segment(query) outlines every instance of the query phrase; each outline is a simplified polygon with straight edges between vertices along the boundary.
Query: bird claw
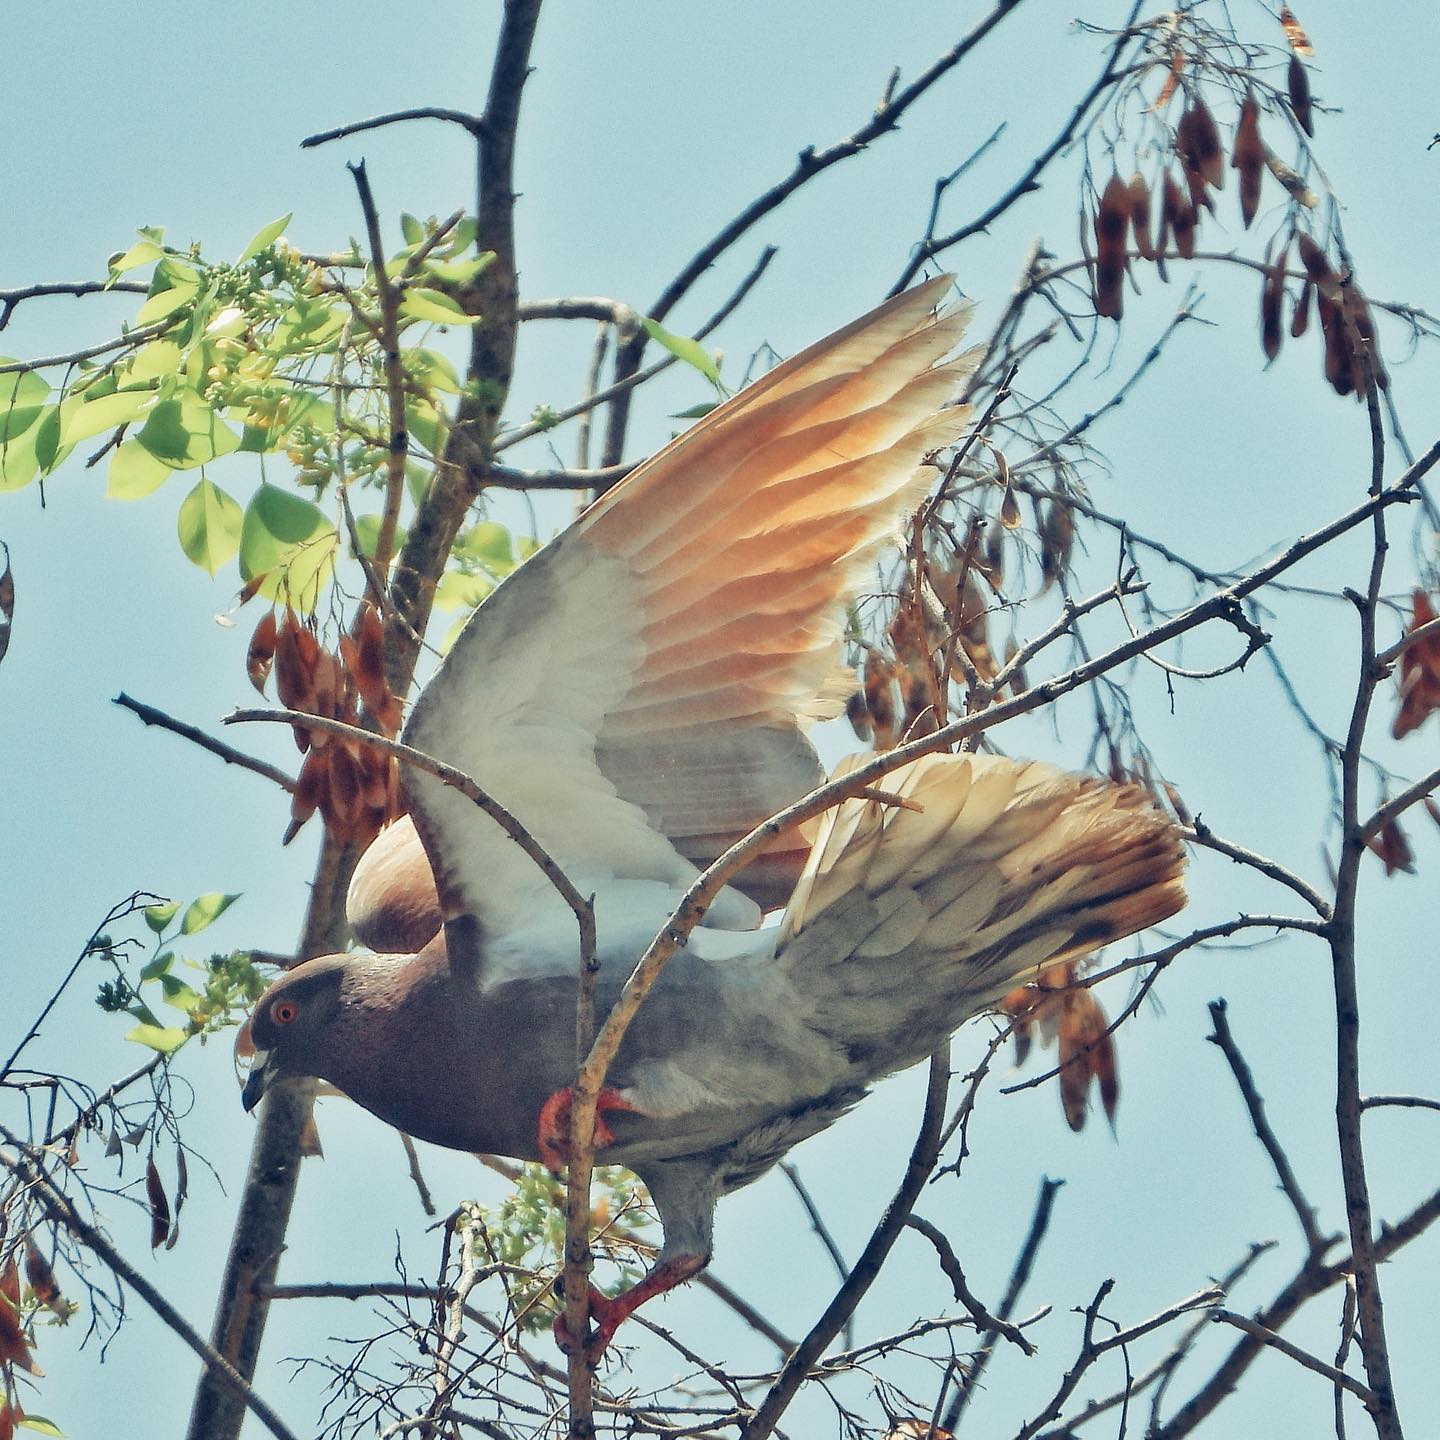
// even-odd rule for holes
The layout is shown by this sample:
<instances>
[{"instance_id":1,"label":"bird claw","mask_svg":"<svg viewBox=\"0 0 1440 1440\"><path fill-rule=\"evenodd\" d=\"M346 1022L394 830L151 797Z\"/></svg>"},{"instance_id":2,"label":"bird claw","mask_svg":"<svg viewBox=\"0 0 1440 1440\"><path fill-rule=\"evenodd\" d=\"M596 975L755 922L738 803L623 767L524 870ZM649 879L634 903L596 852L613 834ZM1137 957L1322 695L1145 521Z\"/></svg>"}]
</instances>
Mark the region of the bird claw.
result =
<instances>
[{"instance_id":1,"label":"bird claw","mask_svg":"<svg viewBox=\"0 0 1440 1440\"><path fill-rule=\"evenodd\" d=\"M566 1086L556 1091L544 1102L539 1113L537 1139L540 1160L555 1174L562 1170L569 1161L571 1120L574 1093L572 1087ZM628 1102L618 1090L604 1086L598 1094L593 1132L594 1147L599 1150L611 1144L615 1136L603 1118L606 1111L636 1111L637 1107Z\"/></svg>"},{"instance_id":2,"label":"bird claw","mask_svg":"<svg viewBox=\"0 0 1440 1440\"><path fill-rule=\"evenodd\" d=\"M624 1296L611 1300L592 1285L588 1287L587 1310L587 1332L583 1341L577 1344L571 1335L564 1310L557 1314L552 1324L552 1333L559 1349L567 1355L580 1351L590 1369L595 1369L619 1326L631 1311L622 1304Z\"/></svg>"},{"instance_id":3,"label":"bird claw","mask_svg":"<svg viewBox=\"0 0 1440 1440\"><path fill-rule=\"evenodd\" d=\"M559 1348L568 1355L580 1349L590 1368L595 1369L619 1326L647 1300L665 1293L697 1274L707 1264L707 1257L699 1254L684 1254L656 1264L641 1280L615 1297L606 1296L590 1284L587 1291L587 1312L590 1323L584 1340L577 1344L569 1331L563 1309L552 1324L552 1332Z\"/></svg>"}]
</instances>

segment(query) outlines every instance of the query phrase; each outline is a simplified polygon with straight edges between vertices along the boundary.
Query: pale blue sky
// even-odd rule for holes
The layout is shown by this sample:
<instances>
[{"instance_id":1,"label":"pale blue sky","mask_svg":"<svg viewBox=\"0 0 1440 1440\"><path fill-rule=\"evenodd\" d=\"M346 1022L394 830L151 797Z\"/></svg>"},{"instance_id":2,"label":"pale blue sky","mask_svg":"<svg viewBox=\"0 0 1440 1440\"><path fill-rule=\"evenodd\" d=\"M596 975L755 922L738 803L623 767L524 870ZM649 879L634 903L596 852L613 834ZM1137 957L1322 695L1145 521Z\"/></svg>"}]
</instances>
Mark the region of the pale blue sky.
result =
<instances>
[{"instance_id":1,"label":"pale blue sky","mask_svg":"<svg viewBox=\"0 0 1440 1440\"><path fill-rule=\"evenodd\" d=\"M3 17L6 204L0 219L0 285L96 275L143 223L233 254L263 222L294 209L290 238L306 249L336 246L361 227L344 161L365 157L382 209L444 214L471 201L471 151L461 132L426 123L300 152L305 133L416 103L479 107L492 37L492 8L368 3L8 8ZM178 555L173 526L183 484L133 506L104 501L100 474L73 463L45 487L0 499L18 589L14 639L0 672L1 1051L36 1009L106 908L135 887L187 898L213 888L245 892L212 935L216 945L292 946L317 832L280 851L284 797L110 706L120 689L206 727L251 697L242 662L249 617L223 629L234 579L211 580ZM1177 965L1120 1039L1125 1090L1116 1141L1098 1124L1072 1138L1049 1087L983 1104L963 1181L932 1189L923 1210L953 1233L977 1293L998 1297L1042 1172L1068 1180L1025 1307L1082 1304L1106 1275L1119 1280L1108 1312L1133 1322L1224 1270L1258 1237L1287 1242L1234 1303L1257 1305L1291 1273L1294 1228L1207 1033L1206 1000L1220 994L1326 1226L1341 1223L1330 1125L1329 970L1319 948L1286 943ZM570 0L542 17L517 162L523 294L609 294L644 308L698 243L812 143L825 145L862 123L897 63L908 79L967 27L977 7L948 4L705 7ZM1313 338L1262 370L1253 276L1210 268L1200 275L1213 328L1187 327L1169 359L1097 435L1111 466L1092 477L1096 502L1220 569L1238 564L1359 497L1367 458L1360 411L1321 388ZM769 242L782 248L761 290L717 335L733 380L762 341L785 354L868 308L890 286L924 220L932 183L1005 119L1005 144L973 170L959 216L968 218L1053 131L1093 65L1098 46L1040 4L1021 8L959 77L943 83L870 152L837 168L751 232L670 321L677 329L705 318ZM1440 28L1426 6L1366 7L1315 0L1301 14L1318 44L1316 91L1345 113L1320 119L1320 142L1366 291L1440 309L1432 263L1440 209L1431 66ZM1173 719L1159 677L1142 671L1132 689L1163 767L1214 824L1324 880L1316 841L1326 788L1262 664L1213 686L1180 690ZM415 1269L435 1258L393 1133L333 1100L320 1113L328 1158L307 1166L282 1279L369 1279L389 1276L398 1233ZM1429 992L1440 847L1428 822L1413 823L1422 875L1386 883L1366 869L1366 1090L1437 1089ZM147 1257L142 1216L112 1202L105 1216L129 1252L205 1331L251 1134L221 1045L181 1065L196 1097L186 1132L215 1165L219 1185L195 1165L179 1248ZM50 1373L32 1403L75 1437L182 1431L195 1364L138 1306L105 1358L47 1330L39 1357ZM721 1207L716 1271L797 1334L828 1297L832 1275L791 1193L776 1177ZM853 1259L900 1170L919 1108L915 1076L896 1081L797 1157L844 1249ZM1069 179L945 261L993 322L1032 238L1073 251L1077 192ZM1434 1236L1386 1273L1400 1396L1415 1426L1440 1409L1432 1317L1440 1244ZM1328 1387L1271 1356L1208 1433L1307 1437L1331 1425ZM280 1360L371 1325L366 1315L295 1302L275 1308L259 1385L302 1434L316 1411L313 1376L292 1383ZM1273 627L1308 701L1336 728L1349 701L1332 665L1353 647L1353 617L1341 606L1285 609ZM28 1057L102 1084L136 1061L119 1024L90 1005L96 977L77 984ZM1376 1212L1393 1217L1435 1186L1434 1116L1397 1112L1370 1121ZM51 354L110 334L126 307L61 299L26 304L0 339L5 355ZM590 331L526 331L511 416L576 395ZM912 1237L859 1315L860 1334L879 1333L947 1301L924 1246ZM704 1293L686 1292L658 1312L685 1337L746 1364L769 1359ZM972 1425L1008 1434L1046 1391L1038 1374L1000 1356ZM1202 860L1194 873L1195 921L1284 903L1226 866ZM1143 300L1130 299L1112 373L1127 374L1168 319L1184 285L1146 282ZM1393 371L1413 442L1434 438L1439 368L1427 353ZM1010 748L1077 760L1089 725L1082 704L1005 735ZM640 406L634 453L665 438L669 414L701 398L699 378L678 374ZM488 1186L472 1162L427 1151L425 1169L443 1209ZM1078 1331L1062 1314L1042 1331L1045 1385L1064 1368ZM1322 1301L1293 1328L1295 1339L1333 1354L1337 1309ZM1413 775L1434 764L1435 726L1384 755ZM1226 197L1206 244L1254 253ZM1355 582L1364 555L1356 544L1301 579ZM289 738L257 732L243 743L288 765ZM1156 594L1177 601L1184 587L1156 568ZM982 1043L974 1029L955 1048L960 1070ZM1119 1383L1118 1366L1087 1381L1088 1393ZM1396 546L1395 590L1407 582L1407 546ZM1391 326L1386 354L1401 359L1405 337ZM1259 26L1259 7L1239 4L1240 24Z\"/></svg>"}]
</instances>

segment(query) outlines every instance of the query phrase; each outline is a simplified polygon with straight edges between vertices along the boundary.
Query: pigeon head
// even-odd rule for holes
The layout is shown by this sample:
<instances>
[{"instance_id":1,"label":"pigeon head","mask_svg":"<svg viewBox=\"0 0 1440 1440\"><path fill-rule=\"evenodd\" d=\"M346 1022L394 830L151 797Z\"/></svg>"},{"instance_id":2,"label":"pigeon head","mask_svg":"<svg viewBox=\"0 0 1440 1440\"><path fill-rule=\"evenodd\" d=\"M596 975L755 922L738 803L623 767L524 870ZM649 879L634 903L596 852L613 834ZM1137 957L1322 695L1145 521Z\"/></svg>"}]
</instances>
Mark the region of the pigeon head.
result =
<instances>
[{"instance_id":1,"label":"pigeon head","mask_svg":"<svg viewBox=\"0 0 1440 1440\"><path fill-rule=\"evenodd\" d=\"M338 1069L337 1041L344 1031L345 995L353 956L335 955L310 960L277 980L261 997L236 1042L237 1057L249 1056L249 1069L242 1096L245 1110L253 1110L269 1087L279 1076L335 1079Z\"/></svg>"}]
</instances>

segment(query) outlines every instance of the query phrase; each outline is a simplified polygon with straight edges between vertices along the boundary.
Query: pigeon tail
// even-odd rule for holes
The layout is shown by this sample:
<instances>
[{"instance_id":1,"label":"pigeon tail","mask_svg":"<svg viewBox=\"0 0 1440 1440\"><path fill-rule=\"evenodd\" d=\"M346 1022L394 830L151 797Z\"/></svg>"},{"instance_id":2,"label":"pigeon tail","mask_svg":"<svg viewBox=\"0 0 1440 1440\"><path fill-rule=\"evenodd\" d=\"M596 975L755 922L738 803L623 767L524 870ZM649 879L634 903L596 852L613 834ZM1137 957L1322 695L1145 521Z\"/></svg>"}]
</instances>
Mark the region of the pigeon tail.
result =
<instances>
[{"instance_id":1,"label":"pigeon tail","mask_svg":"<svg viewBox=\"0 0 1440 1440\"><path fill-rule=\"evenodd\" d=\"M977 754L933 754L895 770L881 785L906 805L855 798L828 812L784 919L775 957L798 994L813 997L810 1024L842 1049L866 1081L915 1063L969 1018L1058 961L1075 959L1172 916L1184 906L1182 842L1174 825L1142 788L1063 772L1045 764Z\"/></svg>"}]
</instances>

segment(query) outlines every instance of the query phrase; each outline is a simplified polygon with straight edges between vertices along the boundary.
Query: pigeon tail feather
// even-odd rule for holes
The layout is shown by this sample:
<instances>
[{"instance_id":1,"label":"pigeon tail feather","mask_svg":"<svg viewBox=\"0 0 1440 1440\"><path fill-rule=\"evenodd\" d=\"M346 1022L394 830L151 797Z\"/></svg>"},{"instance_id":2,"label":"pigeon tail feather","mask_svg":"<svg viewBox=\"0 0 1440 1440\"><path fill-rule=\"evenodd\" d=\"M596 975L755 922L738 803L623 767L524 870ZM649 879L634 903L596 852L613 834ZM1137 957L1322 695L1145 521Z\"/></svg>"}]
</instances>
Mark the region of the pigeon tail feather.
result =
<instances>
[{"instance_id":1,"label":"pigeon tail feather","mask_svg":"<svg viewBox=\"0 0 1440 1440\"><path fill-rule=\"evenodd\" d=\"M856 797L828 812L784 919L775 957L797 993L811 998L810 1025L843 1049L866 1081L917 1062L966 1020L1059 961L1075 959L1172 916L1185 905L1183 844L1174 825L1142 788L1063 772L1045 764L977 754L933 754L896 769L882 785L905 806Z\"/></svg>"}]
</instances>

